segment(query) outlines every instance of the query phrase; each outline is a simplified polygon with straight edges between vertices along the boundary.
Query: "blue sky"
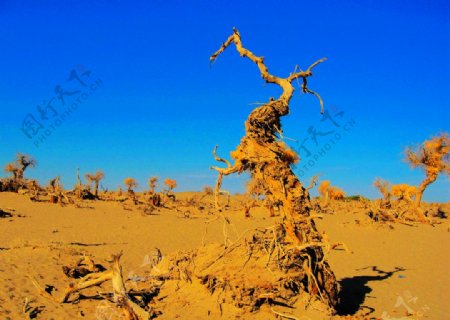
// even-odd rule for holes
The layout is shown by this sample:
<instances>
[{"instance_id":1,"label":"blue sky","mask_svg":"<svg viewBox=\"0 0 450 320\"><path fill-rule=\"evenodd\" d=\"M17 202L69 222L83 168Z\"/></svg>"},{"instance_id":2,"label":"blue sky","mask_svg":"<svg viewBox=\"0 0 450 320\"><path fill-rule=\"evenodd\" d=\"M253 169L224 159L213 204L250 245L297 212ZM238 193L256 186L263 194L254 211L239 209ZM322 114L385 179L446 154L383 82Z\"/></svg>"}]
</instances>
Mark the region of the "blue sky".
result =
<instances>
[{"instance_id":1,"label":"blue sky","mask_svg":"<svg viewBox=\"0 0 450 320\"><path fill-rule=\"evenodd\" d=\"M76 168L89 172L101 169L106 173L105 186L115 190L127 176L135 177L144 187L149 176L172 177L179 182L179 190L198 190L215 182L216 174L208 168L215 164L210 151L219 144L219 154L226 157L237 145L244 132L244 121L254 105L280 93L279 87L264 85L254 64L239 57L234 48L230 48L210 67L209 57L230 34L233 26L239 29L245 46L258 55L263 55L270 71L278 76L286 76L298 65L304 68L317 59L327 57L327 61L317 67L309 86L320 93L331 115L342 112L336 119L341 128L322 120L315 98L297 93L291 101L291 114L283 120L286 141L296 149L307 136L309 127L330 135L318 137L318 146L309 145L309 158L304 148L300 150L302 161L295 170L304 182L316 173L352 194L363 194L370 197L378 196L371 183L378 176L396 183L419 184L424 175L420 170L411 170L403 160L404 147L416 144L442 131L449 131L450 106L450 4L445 1L246 1L19 1L0 2L0 105L2 112L0 132L0 165L11 161L17 152L30 153L40 164L27 174L44 182L59 174L68 189L75 183ZM39 120L38 107L54 98L52 106L59 115L70 106L77 95L65 96L65 106L54 94L58 84L68 93L89 90L89 96L36 148L34 135L30 140L21 130L24 119L29 113ZM448 178L442 177L425 192L424 200L448 202L450 195ZM300 171L336 133L342 137L305 172ZM223 188L242 192L245 177L227 177ZM83 87L77 80L67 81L71 71L83 72L83 67L91 73L80 78L87 86ZM89 84L99 79L102 83L93 91ZM53 114L49 111L48 122L41 120L43 126L52 123ZM343 123L354 123L348 131L343 132Z\"/></svg>"}]
</instances>

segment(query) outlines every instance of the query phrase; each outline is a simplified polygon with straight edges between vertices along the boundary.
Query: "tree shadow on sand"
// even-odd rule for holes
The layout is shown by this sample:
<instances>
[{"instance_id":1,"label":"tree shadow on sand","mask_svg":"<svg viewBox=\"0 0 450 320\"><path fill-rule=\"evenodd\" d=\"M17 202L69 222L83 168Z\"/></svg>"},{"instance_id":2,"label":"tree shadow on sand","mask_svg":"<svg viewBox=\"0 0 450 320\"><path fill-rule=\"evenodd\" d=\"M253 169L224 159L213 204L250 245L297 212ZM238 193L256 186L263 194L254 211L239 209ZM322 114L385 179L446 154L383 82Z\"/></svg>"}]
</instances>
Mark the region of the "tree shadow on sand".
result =
<instances>
[{"instance_id":1,"label":"tree shadow on sand","mask_svg":"<svg viewBox=\"0 0 450 320\"><path fill-rule=\"evenodd\" d=\"M383 271L374 266L363 268L364 269L372 268L371 270L378 273L378 275L372 276L357 276L349 278L345 278L339 281L341 289L339 295L339 302L337 309L339 315L353 315L361 308L369 309L368 314L372 313L374 309L363 305L366 297L373 290L367 284L372 281L381 281L392 277L395 273L400 272L406 269L397 266L393 271Z\"/></svg>"},{"instance_id":2,"label":"tree shadow on sand","mask_svg":"<svg viewBox=\"0 0 450 320\"><path fill-rule=\"evenodd\" d=\"M5 218L12 217L12 214L9 212L3 211L1 208L0 210L0 218Z\"/></svg>"}]
</instances>

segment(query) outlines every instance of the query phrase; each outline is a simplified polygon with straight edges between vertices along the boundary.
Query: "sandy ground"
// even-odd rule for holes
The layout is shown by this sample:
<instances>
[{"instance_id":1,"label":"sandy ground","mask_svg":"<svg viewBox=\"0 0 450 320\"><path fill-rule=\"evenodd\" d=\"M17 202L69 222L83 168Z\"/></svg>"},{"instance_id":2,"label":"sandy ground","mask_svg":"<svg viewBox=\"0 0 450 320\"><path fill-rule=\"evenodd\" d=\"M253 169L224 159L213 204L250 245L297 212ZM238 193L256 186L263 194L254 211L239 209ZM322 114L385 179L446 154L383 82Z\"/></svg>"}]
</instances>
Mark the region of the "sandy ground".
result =
<instances>
[{"instance_id":1,"label":"sandy ground","mask_svg":"<svg viewBox=\"0 0 450 320\"><path fill-rule=\"evenodd\" d=\"M62 272L62 265L72 265L80 256L89 255L98 263L108 267L111 254L123 252L122 263L124 274L138 274L148 267L147 261L157 247L165 254L202 246L203 239L206 243L223 242L223 225L220 219L208 224L208 231L205 237L205 222L216 217L205 210L201 212L190 212L190 218L185 217L185 209L162 209L148 216L136 209L126 210L120 202L88 201L83 203L84 208L77 208L71 205L64 207L43 202L31 202L27 197L11 193L0 193L0 208L12 213L12 217L0 218L0 316L1 320L29 319L29 315L23 312L27 300L29 307L40 310L35 319L102 319L100 314L106 304L102 299L81 299L75 304L59 304L40 296L31 279L35 278L41 286L50 285L55 287L54 296L60 296L70 281ZM340 313L342 318L375 319L450 319L450 277L448 273L450 262L448 247L450 234L448 220L437 226L422 225L408 226L396 223L393 227L370 223L365 218L362 207L357 203L337 203L333 214L325 214L323 218L317 220L319 230L325 231L332 243L344 242L352 253L341 250L332 250L329 254L329 262L340 283L341 291ZM209 314L204 310L212 310L215 306L205 306L205 292L198 288L198 295L186 297L185 303L168 299L167 307L159 319L216 319L214 312ZM237 231L230 232L230 237L236 237L249 228L272 225L280 218L270 218L267 210L254 208L250 218L245 218L242 210L231 210L226 211ZM276 319L275 315L263 308L258 314L244 315L241 319ZM329 319L326 315L311 315L298 311L296 315L297 319ZM193 194L178 194L180 200ZM105 284L102 288L107 292L111 285ZM112 313L108 319L121 319Z\"/></svg>"}]
</instances>

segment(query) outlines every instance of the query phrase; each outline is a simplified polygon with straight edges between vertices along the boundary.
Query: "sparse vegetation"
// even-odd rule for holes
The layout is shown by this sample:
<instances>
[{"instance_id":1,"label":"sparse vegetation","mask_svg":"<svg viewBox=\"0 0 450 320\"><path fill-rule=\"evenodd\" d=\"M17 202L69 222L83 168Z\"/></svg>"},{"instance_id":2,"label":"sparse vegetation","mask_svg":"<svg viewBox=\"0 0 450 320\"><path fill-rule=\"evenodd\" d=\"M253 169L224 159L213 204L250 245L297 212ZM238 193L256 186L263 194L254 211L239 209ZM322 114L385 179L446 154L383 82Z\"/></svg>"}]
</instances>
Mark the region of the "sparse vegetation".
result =
<instances>
[{"instance_id":1,"label":"sparse vegetation","mask_svg":"<svg viewBox=\"0 0 450 320\"><path fill-rule=\"evenodd\" d=\"M324 205L328 205L329 201L332 200L340 200L344 199L345 194L344 191L337 187L333 186L330 185L330 181L329 180L325 180L320 183L320 184L318 188L318 191L320 195L324 198Z\"/></svg>"},{"instance_id":2,"label":"sparse vegetation","mask_svg":"<svg viewBox=\"0 0 450 320\"><path fill-rule=\"evenodd\" d=\"M419 167L424 169L426 177L418 187L409 185L404 183L391 185L393 184L380 179L375 180L374 185L380 192L384 196L378 209L372 208L369 213L370 216L383 221L417 221L425 223L431 223L430 217L434 216L439 217L444 216L438 212L438 208L425 209L421 207L421 202L424 191L430 184L434 182L441 173L450 174L449 154L450 148L449 144L450 140L447 134L443 133L426 141L419 148L406 148L406 161L414 168ZM391 198L396 198L395 202L391 201ZM383 217L379 219L376 217Z\"/></svg>"},{"instance_id":3,"label":"sparse vegetation","mask_svg":"<svg viewBox=\"0 0 450 320\"><path fill-rule=\"evenodd\" d=\"M367 199L361 195L352 195L350 196L346 196L342 199L346 201L360 201L367 200L365 201L369 200Z\"/></svg>"}]
</instances>

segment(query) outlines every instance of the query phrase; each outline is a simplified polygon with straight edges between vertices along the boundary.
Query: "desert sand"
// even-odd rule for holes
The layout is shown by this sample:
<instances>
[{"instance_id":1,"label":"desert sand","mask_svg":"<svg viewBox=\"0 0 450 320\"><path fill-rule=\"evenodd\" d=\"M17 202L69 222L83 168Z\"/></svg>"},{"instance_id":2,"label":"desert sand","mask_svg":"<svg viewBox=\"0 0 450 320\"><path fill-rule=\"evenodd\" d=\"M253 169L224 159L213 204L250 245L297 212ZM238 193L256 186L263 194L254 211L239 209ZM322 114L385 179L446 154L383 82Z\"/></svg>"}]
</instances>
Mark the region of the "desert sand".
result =
<instances>
[{"instance_id":1,"label":"desert sand","mask_svg":"<svg viewBox=\"0 0 450 320\"><path fill-rule=\"evenodd\" d=\"M214 200L212 195L205 196L201 193L178 193L176 201L149 214L115 201L84 201L80 204L63 206L46 202L33 202L26 196L3 191L0 195L0 208L12 215L0 218L0 285L3 289L0 294L0 318L9 320L34 318L43 319L123 319L119 309L98 294L112 292L111 283L105 282L102 286L87 289L69 303L58 303L40 294L33 281L51 291L52 296L59 297L71 282L77 281L65 276L61 267L72 265L84 255L109 269L112 254L123 253L121 263L126 286L131 286L135 277L145 275L152 267L151 260L159 248L163 259L179 251L196 250L207 245L218 246L224 242L224 223L221 215L229 218L230 224L226 224L228 237L232 241L245 236L245 231L257 227L269 227L280 221L280 217L271 217L267 209L261 207L251 208L250 217L244 215L242 196L232 196L230 205L220 214L213 209ZM313 307L305 310L263 305L257 312L249 313L225 303L221 305L223 319L341 319L450 319L448 299L450 295L450 278L447 273L450 260L446 246L450 236L448 219L442 219L432 226L427 224L376 223L367 218L364 203L357 201L334 201L331 205L333 209L316 219L318 231L326 233L330 243L344 243L348 251L342 245L330 250L327 257L339 283L340 293L339 315L330 316ZM155 307L159 311L158 319L215 319L220 316L217 300L204 287L194 281L191 285L172 288L164 285L156 298ZM202 199L192 206L192 199ZM242 256L242 266L246 262Z\"/></svg>"}]
</instances>

